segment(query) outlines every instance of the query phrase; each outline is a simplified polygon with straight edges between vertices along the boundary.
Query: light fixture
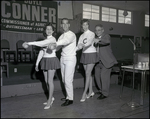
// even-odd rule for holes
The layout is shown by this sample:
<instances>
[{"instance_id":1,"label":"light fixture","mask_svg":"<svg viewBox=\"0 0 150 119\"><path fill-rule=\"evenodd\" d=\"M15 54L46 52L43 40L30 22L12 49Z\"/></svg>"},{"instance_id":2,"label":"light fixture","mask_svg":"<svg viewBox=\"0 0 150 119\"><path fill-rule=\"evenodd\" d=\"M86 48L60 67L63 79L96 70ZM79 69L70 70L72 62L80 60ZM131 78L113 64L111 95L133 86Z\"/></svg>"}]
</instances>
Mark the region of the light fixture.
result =
<instances>
[{"instance_id":1,"label":"light fixture","mask_svg":"<svg viewBox=\"0 0 150 119\"><path fill-rule=\"evenodd\" d=\"M126 9L126 7L127 1L125 1L125 9L123 13L124 18L125 17L129 14L128 13Z\"/></svg>"},{"instance_id":2,"label":"light fixture","mask_svg":"<svg viewBox=\"0 0 150 119\"><path fill-rule=\"evenodd\" d=\"M126 17L128 14L127 10L124 10L123 15Z\"/></svg>"}]
</instances>

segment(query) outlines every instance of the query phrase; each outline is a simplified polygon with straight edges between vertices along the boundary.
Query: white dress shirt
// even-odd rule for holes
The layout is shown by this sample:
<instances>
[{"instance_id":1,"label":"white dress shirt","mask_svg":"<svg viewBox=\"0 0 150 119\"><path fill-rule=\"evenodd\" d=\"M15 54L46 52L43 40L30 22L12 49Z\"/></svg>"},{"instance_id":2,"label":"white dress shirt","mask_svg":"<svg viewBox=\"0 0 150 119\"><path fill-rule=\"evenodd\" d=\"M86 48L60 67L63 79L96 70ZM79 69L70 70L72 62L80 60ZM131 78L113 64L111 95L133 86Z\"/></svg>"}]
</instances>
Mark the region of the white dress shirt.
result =
<instances>
[{"instance_id":1,"label":"white dress shirt","mask_svg":"<svg viewBox=\"0 0 150 119\"><path fill-rule=\"evenodd\" d=\"M57 46L61 46L62 44L63 48L62 46L62 51L61 56L66 57L75 56L76 54L76 36L73 32L69 30L70 31L65 32L61 35L56 43Z\"/></svg>"}]
</instances>

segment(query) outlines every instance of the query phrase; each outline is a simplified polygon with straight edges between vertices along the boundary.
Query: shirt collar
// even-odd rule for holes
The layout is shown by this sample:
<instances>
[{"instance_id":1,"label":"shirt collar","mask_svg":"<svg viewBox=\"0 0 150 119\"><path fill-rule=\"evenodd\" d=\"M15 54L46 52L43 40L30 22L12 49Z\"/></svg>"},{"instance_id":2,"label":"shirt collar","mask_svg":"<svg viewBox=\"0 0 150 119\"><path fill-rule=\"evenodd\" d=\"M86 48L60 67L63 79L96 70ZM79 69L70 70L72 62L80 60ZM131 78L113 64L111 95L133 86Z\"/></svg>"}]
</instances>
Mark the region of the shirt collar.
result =
<instances>
[{"instance_id":1,"label":"shirt collar","mask_svg":"<svg viewBox=\"0 0 150 119\"><path fill-rule=\"evenodd\" d=\"M64 32L65 35L67 33L71 31L69 29L67 32Z\"/></svg>"},{"instance_id":2,"label":"shirt collar","mask_svg":"<svg viewBox=\"0 0 150 119\"><path fill-rule=\"evenodd\" d=\"M88 28L88 30L83 33L86 33L90 31Z\"/></svg>"},{"instance_id":3,"label":"shirt collar","mask_svg":"<svg viewBox=\"0 0 150 119\"><path fill-rule=\"evenodd\" d=\"M51 35L49 36L47 36L47 38L51 38L53 36Z\"/></svg>"}]
</instances>

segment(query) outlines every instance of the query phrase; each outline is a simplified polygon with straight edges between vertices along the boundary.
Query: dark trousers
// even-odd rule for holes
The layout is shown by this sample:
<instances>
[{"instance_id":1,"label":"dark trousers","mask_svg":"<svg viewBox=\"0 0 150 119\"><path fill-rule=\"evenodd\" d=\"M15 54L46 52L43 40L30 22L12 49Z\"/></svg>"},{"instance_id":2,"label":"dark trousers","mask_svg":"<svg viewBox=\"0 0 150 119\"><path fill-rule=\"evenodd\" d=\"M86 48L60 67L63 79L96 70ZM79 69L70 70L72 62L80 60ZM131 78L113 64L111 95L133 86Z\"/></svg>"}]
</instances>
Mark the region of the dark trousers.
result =
<instances>
[{"instance_id":1,"label":"dark trousers","mask_svg":"<svg viewBox=\"0 0 150 119\"><path fill-rule=\"evenodd\" d=\"M100 62L96 64L95 69L95 77L98 87L100 91L104 96L108 96L109 95L110 81L110 76L112 68L107 68L103 65L101 61Z\"/></svg>"}]
</instances>

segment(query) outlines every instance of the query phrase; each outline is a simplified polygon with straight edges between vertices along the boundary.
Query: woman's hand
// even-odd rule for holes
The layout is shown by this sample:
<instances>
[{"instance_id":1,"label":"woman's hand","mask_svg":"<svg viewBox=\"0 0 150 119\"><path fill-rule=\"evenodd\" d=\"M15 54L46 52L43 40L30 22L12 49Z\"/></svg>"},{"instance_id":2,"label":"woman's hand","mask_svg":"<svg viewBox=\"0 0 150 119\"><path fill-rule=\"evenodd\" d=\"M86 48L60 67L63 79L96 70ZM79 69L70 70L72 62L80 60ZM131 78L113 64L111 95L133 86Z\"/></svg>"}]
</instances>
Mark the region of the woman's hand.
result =
<instances>
[{"instance_id":1,"label":"woman's hand","mask_svg":"<svg viewBox=\"0 0 150 119\"><path fill-rule=\"evenodd\" d=\"M22 47L26 49L27 48L29 47L28 43L26 42L25 41L22 45Z\"/></svg>"},{"instance_id":2,"label":"woman's hand","mask_svg":"<svg viewBox=\"0 0 150 119\"><path fill-rule=\"evenodd\" d=\"M78 49L82 49L84 46L85 45L81 43L78 45Z\"/></svg>"},{"instance_id":3,"label":"woman's hand","mask_svg":"<svg viewBox=\"0 0 150 119\"><path fill-rule=\"evenodd\" d=\"M94 44L97 44L100 40L101 39L95 38L94 39Z\"/></svg>"},{"instance_id":4,"label":"woman's hand","mask_svg":"<svg viewBox=\"0 0 150 119\"><path fill-rule=\"evenodd\" d=\"M101 40L97 38L94 38L94 46L97 47L98 46L98 42Z\"/></svg>"},{"instance_id":5,"label":"woman's hand","mask_svg":"<svg viewBox=\"0 0 150 119\"><path fill-rule=\"evenodd\" d=\"M38 72L39 71L38 66L35 66L35 70Z\"/></svg>"},{"instance_id":6,"label":"woman's hand","mask_svg":"<svg viewBox=\"0 0 150 119\"><path fill-rule=\"evenodd\" d=\"M56 43L52 43L48 45L48 48L52 50L56 49Z\"/></svg>"}]
</instances>

